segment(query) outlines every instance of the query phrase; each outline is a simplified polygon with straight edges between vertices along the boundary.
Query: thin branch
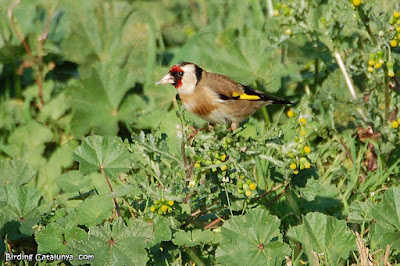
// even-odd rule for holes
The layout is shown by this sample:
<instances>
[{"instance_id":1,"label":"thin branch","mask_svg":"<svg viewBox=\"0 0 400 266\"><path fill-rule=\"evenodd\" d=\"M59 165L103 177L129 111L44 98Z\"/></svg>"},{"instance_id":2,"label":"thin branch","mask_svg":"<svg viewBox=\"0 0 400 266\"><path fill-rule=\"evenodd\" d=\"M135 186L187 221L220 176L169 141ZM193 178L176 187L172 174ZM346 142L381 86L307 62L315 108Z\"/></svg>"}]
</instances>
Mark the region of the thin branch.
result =
<instances>
[{"instance_id":1,"label":"thin branch","mask_svg":"<svg viewBox=\"0 0 400 266\"><path fill-rule=\"evenodd\" d=\"M353 100L357 101L357 96L354 87L353 83L348 73L344 63L340 54L337 50L334 53L335 58L341 70L346 82L348 88ZM357 108L357 110L361 117L364 121L367 121L367 118L361 108Z\"/></svg>"},{"instance_id":2,"label":"thin branch","mask_svg":"<svg viewBox=\"0 0 400 266\"><path fill-rule=\"evenodd\" d=\"M360 17L363 22L364 26L365 26L368 33L371 39L374 46L378 46L376 45L378 44L375 37L369 24L369 20L366 15L363 8L358 8L358 13Z\"/></svg>"},{"instance_id":3,"label":"thin branch","mask_svg":"<svg viewBox=\"0 0 400 266\"><path fill-rule=\"evenodd\" d=\"M338 139L343 147L344 147L346 153L348 157L351 161L354 165L354 161L350 151L349 150L347 146L344 142L342 138L338 138Z\"/></svg>"},{"instance_id":4,"label":"thin branch","mask_svg":"<svg viewBox=\"0 0 400 266\"><path fill-rule=\"evenodd\" d=\"M39 43L38 48L39 52L38 54L38 58L35 58L30 47L25 38L22 32L19 31L14 20L13 12L16 7L20 2L20 0L15 0L8 10L7 15L10 21L11 28L18 38L22 43L25 49L29 56L33 70L34 70L35 80L38 87L38 95L40 103L40 107L44 107L43 92L43 65L42 58L41 54L43 50L43 43L47 36L49 31L50 25L50 14L51 8L49 0L48 1L48 10L47 14L45 31L39 39ZM38 70L33 67L36 65L38 66Z\"/></svg>"},{"instance_id":5,"label":"thin branch","mask_svg":"<svg viewBox=\"0 0 400 266\"><path fill-rule=\"evenodd\" d=\"M148 149L165 157L175 161L179 163L180 165L184 167L184 163L180 160L177 158L166 152L164 152L143 142L140 142L140 146L141 145L147 149Z\"/></svg>"},{"instance_id":6,"label":"thin branch","mask_svg":"<svg viewBox=\"0 0 400 266\"><path fill-rule=\"evenodd\" d=\"M220 220L222 219L218 218L214 220L210 223L204 227L204 230L207 230L211 228L222 221Z\"/></svg>"},{"instance_id":7,"label":"thin branch","mask_svg":"<svg viewBox=\"0 0 400 266\"><path fill-rule=\"evenodd\" d=\"M312 252L314 259L315 263L313 263L317 266L321 265L320 264L318 254L318 252L314 251L312 251Z\"/></svg>"},{"instance_id":8,"label":"thin branch","mask_svg":"<svg viewBox=\"0 0 400 266\"><path fill-rule=\"evenodd\" d=\"M189 224L209 211L211 206L212 206L220 202L219 198L209 205L204 208L203 210L199 209L193 212L186 220L188 220L180 227L182 228L186 227Z\"/></svg>"},{"instance_id":9,"label":"thin branch","mask_svg":"<svg viewBox=\"0 0 400 266\"><path fill-rule=\"evenodd\" d=\"M388 69L386 63L384 67L383 66L384 74L384 84L385 88L384 92L385 100L385 117L386 121L389 120L389 107L390 103L389 86Z\"/></svg>"},{"instance_id":10,"label":"thin branch","mask_svg":"<svg viewBox=\"0 0 400 266\"><path fill-rule=\"evenodd\" d=\"M273 7L273 5L272 0L268 0L266 1L267 5L268 17L271 18L273 17L273 10L274 12Z\"/></svg>"},{"instance_id":11,"label":"thin branch","mask_svg":"<svg viewBox=\"0 0 400 266\"><path fill-rule=\"evenodd\" d=\"M40 41L43 45L43 42L47 39L50 28L51 16L51 5L50 0L47 0L47 11L46 22L45 29L40 38L39 39L39 43Z\"/></svg>"},{"instance_id":12,"label":"thin branch","mask_svg":"<svg viewBox=\"0 0 400 266\"><path fill-rule=\"evenodd\" d=\"M192 161L188 168L187 169L186 176L186 180L189 181L190 181L194 170L195 161Z\"/></svg>"},{"instance_id":13,"label":"thin branch","mask_svg":"<svg viewBox=\"0 0 400 266\"><path fill-rule=\"evenodd\" d=\"M188 168L188 164L186 155L186 151L185 147L186 145L185 138L182 136L181 149L181 154L183 161L183 163L186 170ZM183 136L183 131L184 131L183 126L182 128L182 133Z\"/></svg>"},{"instance_id":14,"label":"thin branch","mask_svg":"<svg viewBox=\"0 0 400 266\"><path fill-rule=\"evenodd\" d=\"M25 38L22 33L18 30L14 21L13 15L13 11L20 2L20 0L15 0L14 2L9 8L7 12L7 15L10 21L10 24L12 29L18 38L23 44L23 45L29 56L32 62L32 64L35 60L35 59L29 46Z\"/></svg>"},{"instance_id":15,"label":"thin branch","mask_svg":"<svg viewBox=\"0 0 400 266\"><path fill-rule=\"evenodd\" d=\"M388 77L388 69L386 64L384 64L383 67L384 75L385 103L385 117L386 121L388 120L389 116L389 107L390 103ZM370 21L366 14L365 15L365 10L362 8L358 8L358 13L365 27L368 34L371 39L374 46L378 48L378 43L373 33L369 23ZM388 47L388 51L390 52L390 47Z\"/></svg>"},{"instance_id":16,"label":"thin branch","mask_svg":"<svg viewBox=\"0 0 400 266\"><path fill-rule=\"evenodd\" d=\"M284 186L288 185L289 182L287 181L284 183L282 183L278 185L271 189L272 190L267 191L258 197L254 199L256 201L262 198L275 191Z\"/></svg>"},{"instance_id":17,"label":"thin branch","mask_svg":"<svg viewBox=\"0 0 400 266\"><path fill-rule=\"evenodd\" d=\"M113 192L113 190L110 182L105 172L103 164L102 166L101 164L100 169L105 178L107 182L111 192ZM117 211L118 217L122 217L121 216L118 204L116 200L117 199L113 197L113 199L116 211Z\"/></svg>"},{"instance_id":18,"label":"thin branch","mask_svg":"<svg viewBox=\"0 0 400 266\"><path fill-rule=\"evenodd\" d=\"M314 81L314 85L313 89L314 91L314 95L317 91L318 84L319 78L319 59L317 59L319 58L315 59L315 68Z\"/></svg>"},{"instance_id":19,"label":"thin branch","mask_svg":"<svg viewBox=\"0 0 400 266\"><path fill-rule=\"evenodd\" d=\"M288 183L284 189L271 201L266 205L266 208L268 208L279 199L280 199L285 192L288 187L290 183Z\"/></svg>"},{"instance_id":20,"label":"thin branch","mask_svg":"<svg viewBox=\"0 0 400 266\"><path fill-rule=\"evenodd\" d=\"M389 262L389 257L390 253L391 249L390 251L391 246L389 245L387 245L385 251L384 260L384 264L382 265L390 265Z\"/></svg>"},{"instance_id":21,"label":"thin branch","mask_svg":"<svg viewBox=\"0 0 400 266\"><path fill-rule=\"evenodd\" d=\"M193 261L193 265L205 266L205 265L201 259L196 253L196 252L191 249L191 248L184 246L183 247L183 248L188 255L191 259Z\"/></svg>"}]
</instances>

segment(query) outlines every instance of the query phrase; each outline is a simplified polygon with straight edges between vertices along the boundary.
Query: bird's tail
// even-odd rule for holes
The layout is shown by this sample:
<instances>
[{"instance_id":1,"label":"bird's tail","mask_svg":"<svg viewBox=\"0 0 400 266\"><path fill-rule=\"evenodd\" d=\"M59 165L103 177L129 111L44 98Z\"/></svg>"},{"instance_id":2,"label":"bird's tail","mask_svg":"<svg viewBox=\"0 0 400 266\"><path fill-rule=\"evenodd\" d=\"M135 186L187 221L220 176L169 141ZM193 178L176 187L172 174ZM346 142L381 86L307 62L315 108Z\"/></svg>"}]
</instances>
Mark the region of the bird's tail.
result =
<instances>
[{"instance_id":1,"label":"bird's tail","mask_svg":"<svg viewBox=\"0 0 400 266\"><path fill-rule=\"evenodd\" d=\"M294 102L288 100L273 96L264 94L264 97L261 99L267 103L265 104L294 104Z\"/></svg>"}]
</instances>

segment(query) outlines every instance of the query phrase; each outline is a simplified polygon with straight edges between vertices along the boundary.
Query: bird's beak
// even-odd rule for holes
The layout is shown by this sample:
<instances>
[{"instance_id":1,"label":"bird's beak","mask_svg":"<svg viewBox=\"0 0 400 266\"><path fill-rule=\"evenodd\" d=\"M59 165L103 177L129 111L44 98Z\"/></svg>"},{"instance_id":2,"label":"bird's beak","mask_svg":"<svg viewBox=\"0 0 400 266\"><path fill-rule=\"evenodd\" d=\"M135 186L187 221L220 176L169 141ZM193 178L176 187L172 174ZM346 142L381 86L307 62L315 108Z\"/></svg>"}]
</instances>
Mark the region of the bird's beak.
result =
<instances>
[{"instance_id":1,"label":"bird's beak","mask_svg":"<svg viewBox=\"0 0 400 266\"><path fill-rule=\"evenodd\" d=\"M156 81L156 85L170 84L174 84L175 82L174 77L169 73L162 78L162 79L157 82Z\"/></svg>"}]
</instances>

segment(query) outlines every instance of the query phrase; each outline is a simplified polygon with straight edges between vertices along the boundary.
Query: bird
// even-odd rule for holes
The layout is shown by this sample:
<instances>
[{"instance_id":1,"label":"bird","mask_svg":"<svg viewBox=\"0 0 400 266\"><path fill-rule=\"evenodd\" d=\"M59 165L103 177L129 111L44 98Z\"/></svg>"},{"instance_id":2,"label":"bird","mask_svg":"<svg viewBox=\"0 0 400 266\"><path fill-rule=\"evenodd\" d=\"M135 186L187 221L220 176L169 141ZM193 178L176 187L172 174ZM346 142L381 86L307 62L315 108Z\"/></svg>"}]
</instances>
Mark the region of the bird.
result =
<instances>
[{"instance_id":1,"label":"bird","mask_svg":"<svg viewBox=\"0 0 400 266\"><path fill-rule=\"evenodd\" d=\"M261 106L272 104L293 104L293 102L263 93L248 86L238 83L226 76L219 74L208 72L194 63L186 62L181 62L172 66L167 74L155 84L158 85L170 84L174 86L185 109L211 123L212 125L217 124L225 124L230 125L229 129L234 130L238 128L241 123L256 112Z\"/></svg>"}]
</instances>

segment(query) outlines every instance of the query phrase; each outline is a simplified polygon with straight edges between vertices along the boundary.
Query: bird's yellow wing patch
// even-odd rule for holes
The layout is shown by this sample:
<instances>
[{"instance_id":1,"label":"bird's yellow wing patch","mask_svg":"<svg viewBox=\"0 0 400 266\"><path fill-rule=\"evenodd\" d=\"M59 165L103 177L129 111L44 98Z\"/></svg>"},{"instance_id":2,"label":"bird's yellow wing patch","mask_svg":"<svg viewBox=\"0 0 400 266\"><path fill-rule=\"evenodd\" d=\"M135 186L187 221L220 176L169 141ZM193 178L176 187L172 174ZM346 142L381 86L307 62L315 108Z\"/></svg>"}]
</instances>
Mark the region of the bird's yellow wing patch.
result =
<instances>
[{"instance_id":1,"label":"bird's yellow wing patch","mask_svg":"<svg viewBox=\"0 0 400 266\"><path fill-rule=\"evenodd\" d=\"M232 97L239 97L239 99L244 100L260 100L260 97L256 95L251 95L244 93L238 94L240 93L234 92L232 93Z\"/></svg>"}]
</instances>

